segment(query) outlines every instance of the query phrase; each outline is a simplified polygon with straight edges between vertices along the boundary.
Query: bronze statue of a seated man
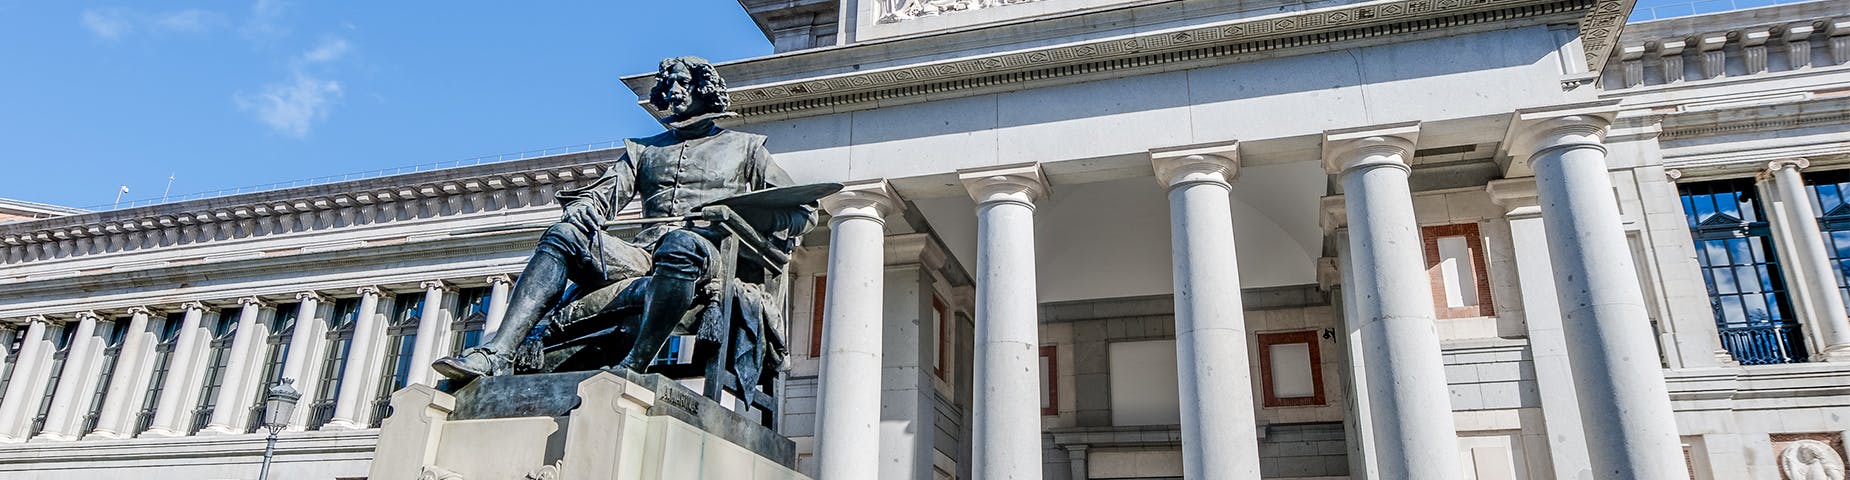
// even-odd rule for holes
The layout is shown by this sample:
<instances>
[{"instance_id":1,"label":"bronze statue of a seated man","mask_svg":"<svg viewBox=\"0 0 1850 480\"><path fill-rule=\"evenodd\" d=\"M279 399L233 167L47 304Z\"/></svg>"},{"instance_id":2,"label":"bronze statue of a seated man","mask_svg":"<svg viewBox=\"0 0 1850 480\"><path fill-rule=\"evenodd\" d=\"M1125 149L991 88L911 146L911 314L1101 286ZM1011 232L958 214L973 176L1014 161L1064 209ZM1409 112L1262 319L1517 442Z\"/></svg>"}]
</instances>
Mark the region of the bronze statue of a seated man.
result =
<instances>
[{"instance_id":1,"label":"bronze statue of a seated man","mask_svg":"<svg viewBox=\"0 0 1850 480\"><path fill-rule=\"evenodd\" d=\"M713 273L719 254L715 245L728 234L722 229L697 227L685 222L654 223L627 242L606 232L605 225L635 197L641 199L644 218L685 217L710 202L792 183L764 147L764 136L719 128L713 121L724 116L729 101L724 81L707 61L690 56L662 60L648 102L667 115L660 120L669 130L656 136L627 140L625 154L591 185L557 194L565 214L546 230L512 292L502 326L480 346L434 362L435 369L452 380L513 373L513 354L537 323L559 307L570 283L579 295L619 287L624 302L641 306L629 336L635 341L616 367L642 371L683 321ZM738 212L771 247L788 254L815 220L816 201L775 208L759 208ZM552 330L561 329L560 320L556 314Z\"/></svg>"}]
</instances>

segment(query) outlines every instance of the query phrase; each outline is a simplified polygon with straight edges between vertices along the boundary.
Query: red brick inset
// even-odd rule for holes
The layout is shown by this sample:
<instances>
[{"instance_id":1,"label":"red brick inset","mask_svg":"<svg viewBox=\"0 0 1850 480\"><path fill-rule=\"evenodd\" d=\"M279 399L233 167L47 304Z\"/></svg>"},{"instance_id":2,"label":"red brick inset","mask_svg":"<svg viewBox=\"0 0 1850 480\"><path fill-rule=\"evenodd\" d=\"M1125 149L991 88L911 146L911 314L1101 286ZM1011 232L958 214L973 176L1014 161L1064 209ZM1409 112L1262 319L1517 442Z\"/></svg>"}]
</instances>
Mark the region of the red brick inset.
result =
<instances>
[{"instance_id":1,"label":"red brick inset","mask_svg":"<svg viewBox=\"0 0 1850 480\"><path fill-rule=\"evenodd\" d=\"M1489 277L1484 257L1482 237L1477 223L1458 224L1422 227L1422 243L1436 315L1441 319L1462 318L1494 315ZM1457 307L1447 306L1443 274L1439 266L1440 258L1438 244L1439 239L1447 237L1464 237L1471 252L1472 269L1476 278L1477 305Z\"/></svg>"},{"instance_id":2,"label":"red brick inset","mask_svg":"<svg viewBox=\"0 0 1850 480\"><path fill-rule=\"evenodd\" d=\"M1041 415L1046 416L1055 416L1059 415L1058 389L1057 347L1052 345L1040 346L1039 358L1044 360L1046 365L1045 373L1047 378L1045 385L1047 393L1047 402L1041 409Z\"/></svg>"},{"instance_id":3,"label":"red brick inset","mask_svg":"<svg viewBox=\"0 0 1850 480\"><path fill-rule=\"evenodd\" d=\"M1317 406L1326 404L1318 335L1316 330L1291 332L1267 333L1257 334L1257 346L1264 397L1264 407ZM1313 395L1308 397L1279 398L1275 392L1271 364L1270 346L1274 345L1303 343L1308 345Z\"/></svg>"}]
</instances>

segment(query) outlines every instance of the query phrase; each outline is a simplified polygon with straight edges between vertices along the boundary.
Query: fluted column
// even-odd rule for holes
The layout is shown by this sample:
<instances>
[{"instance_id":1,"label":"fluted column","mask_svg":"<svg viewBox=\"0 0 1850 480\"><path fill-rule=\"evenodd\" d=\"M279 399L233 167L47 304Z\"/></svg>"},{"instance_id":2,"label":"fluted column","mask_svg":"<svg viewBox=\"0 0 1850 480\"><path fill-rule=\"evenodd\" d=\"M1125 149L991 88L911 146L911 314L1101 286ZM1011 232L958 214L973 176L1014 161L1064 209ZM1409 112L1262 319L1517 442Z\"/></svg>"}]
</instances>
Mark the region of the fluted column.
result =
<instances>
[{"instance_id":1,"label":"fluted column","mask_svg":"<svg viewBox=\"0 0 1850 480\"><path fill-rule=\"evenodd\" d=\"M323 429L362 429L367 427L367 422L361 416L371 402L370 389L364 387L370 383L368 377L377 375L380 369L378 353L383 326L379 318L379 302L384 293L379 287L368 286L356 289L361 298L354 324L353 340L348 355L332 419Z\"/></svg>"},{"instance_id":2,"label":"fluted column","mask_svg":"<svg viewBox=\"0 0 1850 480\"><path fill-rule=\"evenodd\" d=\"M959 171L960 179L977 204L977 250L973 435L975 440L973 474L975 480L1042 479L1038 375L1038 313L1034 229L1034 205L1050 191L1038 163L1016 165Z\"/></svg>"},{"instance_id":3,"label":"fluted column","mask_svg":"<svg viewBox=\"0 0 1850 480\"><path fill-rule=\"evenodd\" d=\"M1345 288L1349 292L1365 370L1364 378L1380 478L1453 480L1461 474L1454 426L1429 285L1409 186L1410 160L1419 130L1418 123L1326 132L1323 145L1326 170L1340 176L1349 231L1350 269L1354 274Z\"/></svg>"},{"instance_id":4,"label":"fluted column","mask_svg":"<svg viewBox=\"0 0 1850 480\"><path fill-rule=\"evenodd\" d=\"M123 337L121 350L117 360L118 365L107 388L104 405L100 411L96 428L85 437L118 439L128 437L132 432L135 409L141 405L152 373L153 347L156 335L150 324L151 311L143 307L133 307L128 310L130 319Z\"/></svg>"},{"instance_id":5,"label":"fluted column","mask_svg":"<svg viewBox=\"0 0 1850 480\"><path fill-rule=\"evenodd\" d=\"M76 440L81 422L97 380L93 375L95 366L101 360L102 340L97 334L101 318L93 312L81 312L76 315L78 321L71 339L60 380L53 395L44 426L36 439L63 441Z\"/></svg>"},{"instance_id":6,"label":"fluted column","mask_svg":"<svg viewBox=\"0 0 1850 480\"><path fill-rule=\"evenodd\" d=\"M312 399L317 398L318 379L304 377L314 374L313 363L322 358L321 351L325 346L325 333L323 320L320 316L320 304L327 300L316 292L302 292L295 295L299 302L297 314L291 335L290 346L285 359L281 378L295 381L294 385L304 400L294 412L287 428L292 431L304 429L313 408L304 408Z\"/></svg>"},{"instance_id":7,"label":"fluted column","mask_svg":"<svg viewBox=\"0 0 1850 480\"><path fill-rule=\"evenodd\" d=\"M434 371L431 365L440 340L448 334L447 322L443 317L444 296L450 289L443 281L427 281L420 284L424 291L419 322L409 364L410 368L407 378L407 384L418 384L433 385Z\"/></svg>"},{"instance_id":8,"label":"fluted column","mask_svg":"<svg viewBox=\"0 0 1850 480\"><path fill-rule=\"evenodd\" d=\"M1259 478L1260 467L1245 322L1230 201L1231 182L1238 172L1236 144L1151 152L1157 179L1168 190L1180 399L1184 478Z\"/></svg>"},{"instance_id":9,"label":"fluted column","mask_svg":"<svg viewBox=\"0 0 1850 480\"><path fill-rule=\"evenodd\" d=\"M1602 142L1609 119L1597 114L1567 114L1553 118L1546 112L1519 113L1511 151L1513 158L1526 159L1535 174L1564 332L1594 478L1635 479L1688 479L1650 323L1622 225Z\"/></svg>"},{"instance_id":10,"label":"fluted column","mask_svg":"<svg viewBox=\"0 0 1850 480\"><path fill-rule=\"evenodd\" d=\"M255 385L247 385L251 376L250 367L258 349L253 349L253 344L261 339L255 337L258 332L258 320L267 303L256 297L247 297L239 300L241 308L239 318L230 349L227 353L227 360L217 397L213 400L215 405L208 424L200 434L235 434L244 433L238 418L248 410L244 408L246 399L252 398L252 394L248 389Z\"/></svg>"},{"instance_id":11,"label":"fluted column","mask_svg":"<svg viewBox=\"0 0 1850 480\"><path fill-rule=\"evenodd\" d=\"M210 332L201 323L208 307L198 302L189 302L182 305L184 314L165 379L162 385L161 394L149 429L140 435L144 436L169 437L185 435L188 409L186 400L191 392L189 388L199 369L199 352L210 338Z\"/></svg>"},{"instance_id":12,"label":"fluted column","mask_svg":"<svg viewBox=\"0 0 1850 480\"><path fill-rule=\"evenodd\" d=\"M513 281L509 275L495 275L486 279L492 288L488 307L481 336L484 340L493 337L498 330L505 316L510 301L511 288Z\"/></svg>"},{"instance_id":13,"label":"fluted column","mask_svg":"<svg viewBox=\"0 0 1850 480\"><path fill-rule=\"evenodd\" d=\"M1813 344L1812 359L1820 361L1850 361L1850 324L1839 288L1839 274L1830 257L1832 252L1826 247L1817 220L1818 216L1798 170L1810 166L1806 159L1787 159L1769 162L1767 176L1771 178L1778 201L1768 206L1782 211L1769 213L1783 214L1783 226L1789 230L1787 250L1793 264L1788 267L1788 276L1797 278L1797 285L1790 289L1801 301L1793 302L1808 311L1801 315Z\"/></svg>"},{"instance_id":14,"label":"fluted column","mask_svg":"<svg viewBox=\"0 0 1850 480\"><path fill-rule=\"evenodd\" d=\"M50 320L42 316L27 317L27 329L13 371L13 376L0 403L0 443L18 443L26 440L26 431L34 412L29 412L28 407L42 398L43 385L39 383L39 372L47 362L52 347L45 331L50 327Z\"/></svg>"},{"instance_id":15,"label":"fluted column","mask_svg":"<svg viewBox=\"0 0 1850 480\"><path fill-rule=\"evenodd\" d=\"M902 209L897 197L884 180L854 184L822 201L822 207L831 215L827 289L824 303L823 346L817 404L818 478L830 480L873 478L878 476L880 454L881 382L869 380L881 378L884 281L884 217Z\"/></svg>"}]
</instances>

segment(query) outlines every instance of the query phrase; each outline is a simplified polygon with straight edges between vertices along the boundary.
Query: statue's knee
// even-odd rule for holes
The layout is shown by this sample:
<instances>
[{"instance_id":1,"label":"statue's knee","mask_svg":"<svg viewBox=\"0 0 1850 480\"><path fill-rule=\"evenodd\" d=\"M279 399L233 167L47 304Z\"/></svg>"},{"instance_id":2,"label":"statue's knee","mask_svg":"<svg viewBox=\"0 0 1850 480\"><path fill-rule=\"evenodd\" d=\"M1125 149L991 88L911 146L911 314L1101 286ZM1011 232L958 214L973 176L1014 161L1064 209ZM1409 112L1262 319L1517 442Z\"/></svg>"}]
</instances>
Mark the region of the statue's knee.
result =
<instances>
[{"instance_id":1,"label":"statue's knee","mask_svg":"<svg viewBox=\"0 0 1850 480\"><path fill-rule=\"evenodd\" d=\"M684 230L674 230L665 234L660 240L653 256L656 275L665 275L688 280L696 279L705 273L707 265L706 240L696 233Z\"/></svg>"}]
</instances>

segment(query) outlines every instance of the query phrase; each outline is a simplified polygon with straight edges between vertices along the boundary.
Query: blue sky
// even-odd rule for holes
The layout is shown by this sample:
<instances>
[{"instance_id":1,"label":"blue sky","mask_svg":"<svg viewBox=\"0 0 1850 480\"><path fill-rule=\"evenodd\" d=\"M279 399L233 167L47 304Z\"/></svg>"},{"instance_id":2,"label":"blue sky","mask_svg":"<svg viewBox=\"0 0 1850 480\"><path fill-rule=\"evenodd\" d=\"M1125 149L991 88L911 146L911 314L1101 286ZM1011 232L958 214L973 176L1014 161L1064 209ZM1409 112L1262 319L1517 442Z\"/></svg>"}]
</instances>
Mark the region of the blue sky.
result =
<instances>
[{"instance_id":1,"label":"blue sky","mask_svg":"<svg viewBox=\"0 0 1850 480\"><path fill-rule=\"evenodd\" d=\"M131 188L124 200L159 197L171 173L173 195L647 135L660 129L637 105L618 77L648 71L664 56L697 55L717 61L767 55L771 47L734 0L518 2L389 2L261 0L206 2L0 0L0 115L0 168L9 173L0 197L79 207L110 205L121 184Z\"/></svg>"}]
</instances>

